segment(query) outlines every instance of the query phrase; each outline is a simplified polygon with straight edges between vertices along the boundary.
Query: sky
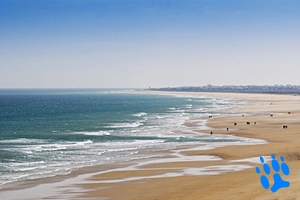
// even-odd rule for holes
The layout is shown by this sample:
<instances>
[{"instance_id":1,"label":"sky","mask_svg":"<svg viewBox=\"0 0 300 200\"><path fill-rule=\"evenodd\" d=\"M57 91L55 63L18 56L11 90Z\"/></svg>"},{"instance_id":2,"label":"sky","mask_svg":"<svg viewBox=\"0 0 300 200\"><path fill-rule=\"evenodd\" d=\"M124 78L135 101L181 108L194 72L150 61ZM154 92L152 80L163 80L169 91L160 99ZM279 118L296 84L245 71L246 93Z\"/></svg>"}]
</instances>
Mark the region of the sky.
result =
<instances>
[{"instance_id":1,"label":"sky","mask_svg":"<svg viewBox=\"0 0 300 200\"><path fill-rule=\"evenodd\" d=\"M300 85L300 1L296 0L0 0L0 88L135 88L164 87L218 85L263 85L285 84Z\"/></svg>"}]
</instances>

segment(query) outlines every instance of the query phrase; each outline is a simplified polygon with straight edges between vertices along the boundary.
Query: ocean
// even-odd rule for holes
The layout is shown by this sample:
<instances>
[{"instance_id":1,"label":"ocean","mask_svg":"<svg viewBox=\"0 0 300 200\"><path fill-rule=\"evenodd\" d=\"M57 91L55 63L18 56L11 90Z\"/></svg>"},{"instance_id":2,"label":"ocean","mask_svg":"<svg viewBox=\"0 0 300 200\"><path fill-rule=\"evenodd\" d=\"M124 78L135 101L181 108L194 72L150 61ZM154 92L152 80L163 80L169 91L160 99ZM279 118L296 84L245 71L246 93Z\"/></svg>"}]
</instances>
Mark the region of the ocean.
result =
<instances>
[{"instance_id":1,"label":"ocean","mask_svg":"<svg viewBox=\"0 0 300 200\"><path fill-rule=\"evenodd\" d=\"M244 104L244 102L238 100L210 97L198 97L171 95L137 94L128 90L110 89L0 89L0 188L6 185L25 181L70 174L74 170L90 166L113 165L168 157L167 150L189 145L202 145L216 143L246 142L246 139L236 137L211 135L194 131L205 128L205 122L209 115L236 114L223 110ZM191 122L193 126L186 125Z\"/></svg>"}]
</instances>

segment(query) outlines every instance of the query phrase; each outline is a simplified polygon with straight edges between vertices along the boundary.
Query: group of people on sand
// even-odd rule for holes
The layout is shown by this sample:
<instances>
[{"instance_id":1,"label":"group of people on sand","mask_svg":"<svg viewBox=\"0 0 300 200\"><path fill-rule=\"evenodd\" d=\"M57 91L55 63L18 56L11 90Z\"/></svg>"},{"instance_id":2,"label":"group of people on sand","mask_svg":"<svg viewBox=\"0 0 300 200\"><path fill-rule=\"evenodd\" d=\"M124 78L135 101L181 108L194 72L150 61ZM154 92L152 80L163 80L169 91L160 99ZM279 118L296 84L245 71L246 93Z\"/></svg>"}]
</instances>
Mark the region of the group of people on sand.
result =
<instances>
[{"instance_id":1,"label":"group of people on sand","mask_svg":"<svg viewBox=\"0 0 300 200\"><path fill-rule=\"evenodd\" d=\"M283 129L287 129L289 127L287 125L283 125ZM252 124L248 121L246 122L248 126L249 125ZM234 122L234 126L238 125L236 124L238 123ZM273 117L273 114L270 114L270 117ZM212 136L213 132L213 131L211 131L210 133ZM227 126L226 130L229 131L229 129ZM212 118L214 116L209 116L209 118ZM288 112L288 114L291 114L291 112ZM244 115L241 116L244 117ZM256 124L256 122L253 123Z\"/></svg>"}]
</instances>

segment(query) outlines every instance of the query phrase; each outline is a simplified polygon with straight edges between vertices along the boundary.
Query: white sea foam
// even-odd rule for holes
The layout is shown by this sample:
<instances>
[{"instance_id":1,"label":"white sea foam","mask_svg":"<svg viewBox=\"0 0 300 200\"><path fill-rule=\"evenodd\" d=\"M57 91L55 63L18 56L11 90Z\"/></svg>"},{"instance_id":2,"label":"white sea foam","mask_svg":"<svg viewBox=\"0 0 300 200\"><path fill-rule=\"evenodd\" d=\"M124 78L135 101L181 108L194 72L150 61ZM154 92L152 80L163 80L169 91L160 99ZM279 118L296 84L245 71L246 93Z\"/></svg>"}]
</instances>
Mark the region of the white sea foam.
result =
<instances>
[{"instance_id":1,"label":"white sea foam","mask_svg":"<svg viewBox=\"0 0 300 200\"><path fill-rule=\"evenodd\" d=\"M106 131L95 131L87 132L89 131L86 131L82 132L74 132L74 134L79 134L93 136L97 136L110 135L110 132Z\"/></svg>"},{"instance_id":2,"label":"white sea foam","mask_svg":"<svg viewBox=\"0 0 300 200\"><path fill-rule=\"evenodd\" d=\"M40 143L44 143L48 141L47 140L35 139L22 138L18 138L18 139L5 140L1 140L0 143L5 143L3 144L9 143L24 144Z\"/></svg>"},{"instance_id":3,"label":"white sea foam","mask_svg":"<svg viewBox=\"0 0 300 200\"><path fill-rule=\"evenodd\" d=\"M140 122L128 123L115 123L111 125L105 127L108 128L135 128L140 126L143 125L142 121L138 121Z\"/></svg>"},{"instance_id":4,"label":"white sea foam","mask_svg":"<svg viewBox=\"0 0 300 200\"><path fill-rule=\"evenodd\" d=\"M21 168L14 170L17 171L30 171L40 168L38 167L28 167L26 168Z\"/></svg>"},{"instance_id":5,"label":"white sea foam","mask_svg":"<svg viewBox=\"0 0 300 200\"><path fill-rule=\"evenodd\" d=\"M77 142L76 141L75 145L80 145L80 146L89 144L93 144L93 141L91 140L85 140L87 141Z\"/></svg>"},{"instance_id":6,"label":"white sea foam","mask_svg":"<svg viewBox=\"0 0 300 200\"><path fill-rule=\"evenodd\" d=\"M85 146L83 145L93 144L93 141L89 140L84 141L72 142L60 143L46 144L32 145L21 148L20 151L27 154L32 154L35 152L47 152L65 150L69 150L73 148L75 148L79 146Z\"/></svg>"},{"instance_id":7,"label":"white sea foam","mask_svg":"<svg viewBox=\"0 0 300 200\"><path fill-rule=\"evenodd\" d=\"M145 112L141 112L139 113L133 114L133 116L140 117L147 115L147 113Z\"/></svg>"},{"instance_id":8,"label":"white sea foam","mask_svg":"<svg viewBox=\"0 0 300 200\"><path fill-rule=\"evenodd\" d=\"M143 146L149 146L149 145L162 143L165 141L161 139L156 139L158 140L141 140L127 141L109 142L101 144L101 145L106 147L110 147L113 148L107 151L119 151L121 149L128 150L137 149ZM123 148L126 147L125 149Z\"/></svg>"},{"instance_id":9,"label":"white sea foam","mask_svg":"<svg viewBox=\"0 0 300 200\"><path fill-rule=\"evenodd\" d=\"M155 116L159 119L162 119L166 117L164 116Z\"/></svg>"},{"instance_id":10,"label":"white sea foam","mask_svg":"<svg viewBox=\"0 0 300 200\"><path fill-rule=\"evenodd\" d=\"M38 162L33 162L19 163L10 163L10 166L14 167L17 166L29 166L34 165L43 164L46 162L42 161L36 161Z\"/></svg>"},{"instance_id":11,"label":"white sea foam","mask_svg":"<svg viewBox=\"0 0 300 200\"><path fill-rule=\"evenodd\" d=\"M192 108L194 106L192 104L189 104L185 105L185 108Z\"/></svg>"}]
</instances>

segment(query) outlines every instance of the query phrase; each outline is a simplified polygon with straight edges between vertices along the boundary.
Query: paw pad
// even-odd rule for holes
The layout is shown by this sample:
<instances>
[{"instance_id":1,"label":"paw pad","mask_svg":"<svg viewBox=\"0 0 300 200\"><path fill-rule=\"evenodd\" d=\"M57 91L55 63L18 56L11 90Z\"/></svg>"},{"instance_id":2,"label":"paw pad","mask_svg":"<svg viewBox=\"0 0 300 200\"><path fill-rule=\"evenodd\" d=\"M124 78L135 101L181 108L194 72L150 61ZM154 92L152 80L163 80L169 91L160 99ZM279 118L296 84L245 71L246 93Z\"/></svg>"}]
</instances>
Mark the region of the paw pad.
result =
<instances>
[{"instance_id":1,"label":"paw pad","mask_svg":"<svg viewBox=\"0 0 300 200\"><path fill-rule=\"evenodd\" d=\"M288 165L284 162L284 158L282 155L280 158L281 162L281 166L279 163L276 159L275 155L273 154L271 155L272 159L271 164L272 170L271 172L270 166L267 164L262 156L260 158L261 163L263 164L262 166L263 170L261 171L262 170L258 167L256 167L256 172L257 174L261 174L260 180L261 184L265 189L269 189L270 185L270 182L268 176L269 174L270 176L273 174L273 186L270 188L272 192L275 192L282 188L287 188L291 185L290 184L289 182L282 179L279 173L280 171L286 176L288 176L290 172Z\"/></svg>"}]
</instances>

